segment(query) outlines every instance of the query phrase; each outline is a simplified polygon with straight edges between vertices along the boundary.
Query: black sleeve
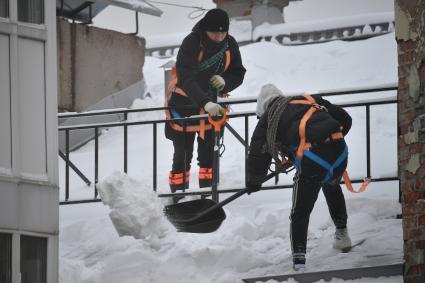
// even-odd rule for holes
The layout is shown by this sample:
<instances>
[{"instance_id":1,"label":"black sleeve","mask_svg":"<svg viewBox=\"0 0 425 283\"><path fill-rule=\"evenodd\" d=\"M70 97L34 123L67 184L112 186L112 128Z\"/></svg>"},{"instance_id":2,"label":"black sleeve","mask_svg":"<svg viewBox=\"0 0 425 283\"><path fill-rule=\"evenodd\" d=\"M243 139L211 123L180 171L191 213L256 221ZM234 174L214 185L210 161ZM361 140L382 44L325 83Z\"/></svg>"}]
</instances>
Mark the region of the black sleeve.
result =
<instances>
[{"instance_id":1,"label":"black sleeve","mask_svg":"<svg viewBox=\"0 0 425 283\"><path fill-rule=\"evenodd\" d=\"M196 76L198 72L199 67L198 56L200 52L200 39L194 33L190 33L183 41L178 53L177 58L176 67L178 80L178 84L183 90L194 104L202 108L209 100L204 92L198 84L196 80Z\"/></svg>"},{"instance_id":2,"label":"black sleeve","mask_svg":"<svg viewBox=\"0 0 425 283\"><path fill-rule=\"evenodd\" d=\"M352 119L350 115L341 107L337 105L333 104L327 100L326 100L319 96L315 96L316 102L326 107L328 111L329 114L336 120L340 123L343 128L342 131L345 137L351 128L352 124Z\"/></svg>"},{"instance_id":3,"label":"black sleeve","mask_svg":"<svg viewBox=\"0 0 425 283\"><path fill-rule=\"evenodd\" d=\"M222 76L225 81L225 87L222 92L225 93L230 92L242 84L246 70L242 64L241 56L238 45L236 41L233 37L229 36L229 47L231 54L230 64L228 68L222 75Z\"/></svg>"},{"instance_id":4,"label":"black sleeve","mask_svg":"<svg viewBox=\"0 0 425 283\"><path fill-rule=\"evenodd\" d=\"M267 126L267 115L263 115L260 119L252 135L249 150L247 164L247 183L253 185L261 185L263 181L267 174L268 169L271 163L272 157L266 150L267 140L266 142Z\"/></svg>"}]
</instances>

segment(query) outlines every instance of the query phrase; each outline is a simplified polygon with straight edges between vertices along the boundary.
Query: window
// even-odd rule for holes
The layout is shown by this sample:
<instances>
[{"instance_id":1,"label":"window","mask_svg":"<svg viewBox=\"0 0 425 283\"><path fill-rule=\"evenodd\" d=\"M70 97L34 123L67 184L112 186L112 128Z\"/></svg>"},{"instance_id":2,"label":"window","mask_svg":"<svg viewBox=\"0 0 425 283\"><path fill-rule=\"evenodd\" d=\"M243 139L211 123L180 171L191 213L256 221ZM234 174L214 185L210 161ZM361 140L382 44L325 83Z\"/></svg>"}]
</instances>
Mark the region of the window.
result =
<instances>
[{"instance_id":1,"label":"window","mask_svg":"<svg viewBox=\"0 0 425 283\"><path fill-rule=\"evenodd\" d=\"M22 22L25 22L39 24L43 24L44 22L44 0L18 0L18 20ZM0 0L1 1L6 1L4 0Z\"/></svg>"},{"instance_id":2,"label":"window","mask_svg":"<svg viewBox=\"0 0 425 283\"><path fill-rule=\"evenodd\" d=\"M12 236L13 235L0 233L0 282L9 283L11 283L11 265L12 255L11 257L12 250L11 246L12 240Z\"/></svg>"},{"instance_id":3,"label":"window","mask_svg":"<svg viewBox=\"0 0 425 283\"><path fill-rule=\"evenodd\" d=\"M20 261L21 279L21 283L46 283L47 261L47 240L46 238L27 236L21 236L20 240L21 256Z\"/></svg>"},{"instance_id":4,"label":"window","mask_svg":"<svg viewBox=\"0 0 425 283\"><path fill-rule=\"evenodd\" d=\"M0 17L2 17L7 18L9 15L9 5L8 0L0 0Z\"/></svg>"}]
</instances>

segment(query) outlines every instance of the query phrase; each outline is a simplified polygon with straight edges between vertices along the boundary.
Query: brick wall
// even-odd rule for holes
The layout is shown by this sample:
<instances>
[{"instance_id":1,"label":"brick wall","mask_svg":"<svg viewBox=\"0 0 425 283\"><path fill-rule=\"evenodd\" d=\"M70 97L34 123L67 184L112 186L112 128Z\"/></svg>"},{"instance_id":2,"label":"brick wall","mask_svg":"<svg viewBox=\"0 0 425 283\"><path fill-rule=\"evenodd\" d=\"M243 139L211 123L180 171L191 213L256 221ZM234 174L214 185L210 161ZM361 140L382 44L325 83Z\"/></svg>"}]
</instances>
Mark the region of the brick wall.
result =
<instances>
[{"instance_id":1,"label":"brick wall","mask_svg":"<svg viewBox=\"0 0 425 283\"><path fill-rule=\"evenodd\" d=\"M425 11L425 0L395 0L395 7L396 37L398 45L398 60L399 88L398 92L399 106L399 167L403 222L404 254L405 264L404 279L405 283L425 283L425 277L425 32L425 23L422 18Z\"/></svg>"}]
</instances>

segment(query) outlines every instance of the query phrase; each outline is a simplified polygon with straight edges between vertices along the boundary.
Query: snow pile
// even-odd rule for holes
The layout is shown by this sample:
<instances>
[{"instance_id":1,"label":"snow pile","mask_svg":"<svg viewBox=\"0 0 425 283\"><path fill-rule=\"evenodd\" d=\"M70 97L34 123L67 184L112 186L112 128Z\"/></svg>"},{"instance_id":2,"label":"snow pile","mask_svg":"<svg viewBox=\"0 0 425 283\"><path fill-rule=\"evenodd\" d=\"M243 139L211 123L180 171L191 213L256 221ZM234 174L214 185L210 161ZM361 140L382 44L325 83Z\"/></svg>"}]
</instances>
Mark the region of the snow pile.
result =
<instances>
[{"instance_id":1,"label":"snow pile","mask_svg":"<svg viewBox=\"0 0 425 283\"><path fill-rule=\"evenodd\" d=\"M123 173L116 172L98 184L97 188L104 204L111 208L109 215L115 228L120 236L129 235L137 239L144 239L151 236L163 237L167 229L167 224L164 220L162 211L163 205L161 201L151 189L139 182L134 180Z\"/></svg>"}]
</instances>

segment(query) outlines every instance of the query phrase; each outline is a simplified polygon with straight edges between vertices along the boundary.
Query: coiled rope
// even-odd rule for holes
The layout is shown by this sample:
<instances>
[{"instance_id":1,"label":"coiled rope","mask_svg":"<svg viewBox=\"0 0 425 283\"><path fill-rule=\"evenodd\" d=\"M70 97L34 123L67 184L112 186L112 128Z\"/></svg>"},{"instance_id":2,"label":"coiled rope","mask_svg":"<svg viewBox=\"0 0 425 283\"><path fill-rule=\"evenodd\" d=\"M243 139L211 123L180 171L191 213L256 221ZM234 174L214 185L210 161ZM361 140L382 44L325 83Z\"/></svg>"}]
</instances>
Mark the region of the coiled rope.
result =
<instances>
[{"instance_id":1,"label":"coiled rope","mask_svg":"<svg viewBox=\"0 0 425 283\"><path fill-rule=\"evenodd\" d=\"M276 142L276 138L278 130L278 126L281 115L285 110L288 104L292 97L279 96L273 100L269 108L267 120L268 124L266 140L267 140L267 150L271 155L275 162L277 172L287 172L288 166L287 162L285 167L283 157L281 158L279 154L283 155L285 153L280 149L284 148L282 144ZM287 161L287 159L284 160Z\"/></svg>"}]
</instances>

